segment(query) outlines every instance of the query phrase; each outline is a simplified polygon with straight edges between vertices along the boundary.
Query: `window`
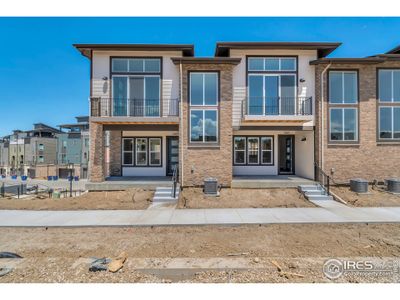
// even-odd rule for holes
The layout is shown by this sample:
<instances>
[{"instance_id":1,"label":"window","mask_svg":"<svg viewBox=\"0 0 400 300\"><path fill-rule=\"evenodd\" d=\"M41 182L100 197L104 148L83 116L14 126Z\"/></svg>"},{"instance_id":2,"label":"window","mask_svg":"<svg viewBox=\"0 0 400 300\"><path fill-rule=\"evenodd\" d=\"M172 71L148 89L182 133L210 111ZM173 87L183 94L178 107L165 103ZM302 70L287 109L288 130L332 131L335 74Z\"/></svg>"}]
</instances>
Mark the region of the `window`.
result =
<instances>
[{"instance_id":1,"label":"window","mask_svg":"<svg viewBox=\"0 0 400 300\"><path fill-rule=\"evenodd\" d=\"M39 164L40 163L44 163L44 156L39 156L38 159Z\"/></svg>"},{"instance_id":2,"label":"window","mask_svg":"<svg viewBox=\"0 0 400 300\"><path fill-rule=\"evenodd\" d=\"M123 154L122 152L123 160L123 165L133 165L133 139L131 138L124 138L123 141Z\"/></svg>"},{"instance_id":3,"label":"window","mask_svg":"<svg viewBox=\"0 0 400 300\"><path fill-rule=\"evenodd\" d=\"M258 164L259 162L259 141L258 137L252 137L247 139L248 153L248 164Z\"/></svg>"},{"instance_id":4,"label":"window","mask_svg":"<svg viewBox=\"0 0 400 300\"><path fill-rule=\"evenodd\" d=\"M358 101L357 73L356 71L355 71L329 71L329 102L332 104L356 104Z\"/></svg>"},{"instance_id":5,"label":"window","mask_svg":"<svg viewBox=\"0 0 400 300\"><path fill-rule=\"evenodd\" d=\"M272 164L272 137L261 137L261 164Z\"/></svg>"},{"instance_id":6,"label":"window","mask_svg":"<svg viewBox=\"0 0 400 300\"><path fill-rule=\"evenodd\" d=\"M243 137L235 136L234 139L234 144L233 148L234 154L234 165L273 165L273 136L259 136Z\"/></svg>"},{"instance_id":7,"label":"window","mask_svg":"<svg viewBox=\"0 0 400 300\"><path fill-rule=\"evenodd\" d=\"M44 151L44 144L39 144L38 147L39 152L40 151Z\"/></svg>"},{"instance_id":8,"label":"window","mask_svg":"<svg viewBox=\"0 0 400 300\"><path fill-rule=\"evenodd\" d=\"M357 112L357 108L330 108L330 141L358 141L357 127L358 121Z\"/></svg>"},{"instance_id":9,"label":"window","mask_svg":"<svg viewBox=\"0 0 400 300\"><path fill-rule=\"evenodd\" d=\"M296 63L296 58L294 57L252 57L248 59L248 70L251 71L296 71L297 68Z\"/></svg>"},{"instance_id":10,"label":"window","mask_svg":"<svg viewBox=\"0 0 400 300\"><path fill-rule=\"evenodd\" d=\"M149 150L150 160L149 164L152 166L160 166L161 164L161 154L162 156L161 149L161 139L159 138L149 138Z\"/></svg>"},{"instance_id":11,"label":"window","mask_svg":"<svg viewBox=\"0 0 400 300\"><path fill-rule=\"evenodd\" d=\"M214 72L199 73L197 72L190 72L190 92L189 96L190 108L190 142L199 143L216 143L218 140L218 108L215 107L218 106L218 74Z\"/></svg>"},{"instance_id":12,"label":"window","mask_svg":"<svg viewBox=\"0 0 400 300\"><path fill-rule=\"evenodd\" d=\"M246 138L242 137L235 137L234 140L234 164L240 165L241 164L245 164L246 162Z\"/></svg>"},{"instance_id":13,"label":"window","mask_svg":"<svg viewBox=\"0 0 400 300\"><path fill-rule=\"evenodd\" d=\"M381 106L379 109L379 138L385 140L387 139L392 140L394 139L399 140L400 138L400 106L396 107L390 106Z\"/></svg>"},{"instance_id":14,"label":"window","mask_svg":"<svg viewBox=\"0 0 400 300\"><path fill-rule=\"evenodd\" d=\"M396 102L400 103L400 70L382 70L382 69L378 71L378 78L379 102Z\"/></svg>"},{"instance_id":15,"label":"window","mask_svg":"<svg viewBox=\"0 0 400 300\"><path fill-rule=\"evenodd\" d=\"M145 138L136 138L136 165L139 166L147 165L147 139Z\"/></svg>"},{"instance_id":16,"label":"window","mask_svg":"<svg viewBox=\"0 0 400 300\"><path fill-rule=\"evenodd\" d=\"M113 116L160 116L160 98L161 58L112 58L112 95L113 99L112 108L112 112Z\"/></svg>"}]
</instances>

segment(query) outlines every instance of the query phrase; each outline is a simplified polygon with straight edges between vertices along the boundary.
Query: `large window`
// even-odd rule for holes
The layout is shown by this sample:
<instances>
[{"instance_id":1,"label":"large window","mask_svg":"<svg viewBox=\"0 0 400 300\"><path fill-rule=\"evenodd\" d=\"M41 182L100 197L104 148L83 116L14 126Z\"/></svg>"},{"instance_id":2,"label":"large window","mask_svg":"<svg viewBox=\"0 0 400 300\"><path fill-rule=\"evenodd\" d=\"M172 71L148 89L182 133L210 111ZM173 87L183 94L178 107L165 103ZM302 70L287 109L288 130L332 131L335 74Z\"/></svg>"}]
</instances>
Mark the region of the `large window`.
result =
<instances>
[{"instance_id":1,"label":"large window","mask_svg":"<svg viewBox=\"0 0 400 300\"><path fill-rule=\"evenodd\" d=\"M330 141L355 141L358 139L357 134L357 108L330 108Z\"/></svg>"},{"instance_id":2,"label":"large window","mask_svg":"<svg viewBox=\"0 0 400 300\"><path fill-rule=\"evenodd\" d=\"M387 69L380 69L378 72L378 87L379 95L378 93L379 130L379 140L400 140L400 70L398 69L391 70Z\"/></svg>"},{"instance_id":3,"label":"large window","mask_svg":"<svg viewBox=\"0 0 400 300\"><path fill-rule=\"evenodd\" d=\"M135 138L123 138L122 151L122 164L128 166L147 167L162 166L162 139L157 137L137 137Z\"/></svg>"},{"instance_id":4,"label":"large window","mask_svg":"<svg viewBox=\"0 0 400 300\"><path fill-rule=\"evenodd\" d=\"M160 116L160 97L161 59L157 58L146 59L136 58L112 58L112 112L113 116L146 116L153 117Z\"/></svg>"},{"instance_id":5,"label":"large window","mask_svg":"<svg viewBox=\"0 0 400 300\"><path fill-rule=\"evenodd\" d=\"M358 75L357 71L350 70L342 71L329 71L329 118L330 122L329 127L329 140L333 142L345 142L358 141Z\"/></svg>"},{"instance_id":6,"label":"large window","mask_svg":"<svg viewBox=\"0 0 400 300\"><path fill-rule=\"evenodd\" d=\"M296 114L297 80L297 63L295 57L249 57L247 70L248 74L248 88L247 115L292 115Z\"/></svg>"},{"instance_id":7,"label":"large window","mask_svg":"<svg viewBox=\"0 0 400 300\"><path fill-rule=\"evenodd\" d=\"M190 75L189 101L190 105L190 142L195 143L214 143L218 142L218 73L214 72L207 72L203 73L195 72L191 72Z\"/></svg>"},{"instance_id":8,"label":"large window","mask_svg":"<svg viewBox=\"0 0 400 300\"><path fill-rule=\"evenodd\" d=\"M234 165L273 165L273 137L269 136L255 136L243 137L236 136L234 139L234 144L233 148L234 154Z\"/></svg>"}]
</instances>

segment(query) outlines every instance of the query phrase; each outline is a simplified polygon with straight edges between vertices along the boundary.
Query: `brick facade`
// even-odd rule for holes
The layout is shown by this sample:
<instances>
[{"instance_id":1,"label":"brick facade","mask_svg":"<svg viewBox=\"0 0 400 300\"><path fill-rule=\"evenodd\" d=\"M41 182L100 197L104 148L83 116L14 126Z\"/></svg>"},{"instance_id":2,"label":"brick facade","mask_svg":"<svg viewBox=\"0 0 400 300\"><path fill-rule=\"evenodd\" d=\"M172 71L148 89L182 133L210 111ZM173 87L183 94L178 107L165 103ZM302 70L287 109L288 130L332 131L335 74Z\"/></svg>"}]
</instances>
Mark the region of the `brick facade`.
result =
<instances>
[{"instance_id":1,"label":"brick facade","mask_svg":"<svg viewBox=\"0 0 400 300\"><path fill-rule=\"evenodd\" d=\"M89 164L89 180L92 182L100 182L104 181L105 177L104 168L104 136L103 125L94 122L90 122L89 129L90 127L90 151L89 155L90 159Z\"/></svg>"},{"instance_id":2,"label":"brick facade","mask_svg":"<svg viewBox=\"0 0 400 300\"><path fill-rule=\"evenodd\" d=\"M121 140L122 140L121 136L121 131L110 130L110 135L110 161L109 170L110 176L120 176L122 175L121 162Z\"/></svg>"},{"instance_id":3,"label":"brick facade","mask_svg":"<svg viewBox=\"0 0 400 300\"><path fill-rule=\"evenodd\" d=\"M328 103L327 86L327 72L324 77L324 127L321 126L321 74L323 70L327 65L316 65L316 119L315 152L316 162L321 166L321 132L323 129L324 135L324 157L323 167L325 172L332 175L333 179L339 182L345 182L352 178L360 177L371 181L375 179L381 181L384 179L392 177L400 177L400 142L378 142L377 137L378 126L377 103L377 91L376 84L377 68L400 68L400 62L386 61L387 62L376 64L335 64L331 65L330 70L339 69L354 69L358 70L359 82L359 118L358 126L359 130L359 142L354 142L354 144L344 144L338 145L329 143ZM335 172L330 173L333 167Z\"/></svg>"},{"instance_id":4,"label":"brick facade","mask_svg":"<svg viewBox=\"0 0 400 300\"><path fill-rule=\"evenodd\" d=\"M182 121L180 129L180 170L182 186L198 186L203 185L205 178L210 177L217 178L219 183L229 187L232 179L232 93L233 89L232 84L232 73L234 66L229 64L183 64L182 69L182 82L183 88L182 92L183 98L181 103L183 112ZM219 92L220 98L218 118L219 122L218 128L219 144L214 146L200 145L193 145L189 144L189 115L188 92L188 75L190 70L197 71L219 71Z\"/></svg>"}]
</instances>

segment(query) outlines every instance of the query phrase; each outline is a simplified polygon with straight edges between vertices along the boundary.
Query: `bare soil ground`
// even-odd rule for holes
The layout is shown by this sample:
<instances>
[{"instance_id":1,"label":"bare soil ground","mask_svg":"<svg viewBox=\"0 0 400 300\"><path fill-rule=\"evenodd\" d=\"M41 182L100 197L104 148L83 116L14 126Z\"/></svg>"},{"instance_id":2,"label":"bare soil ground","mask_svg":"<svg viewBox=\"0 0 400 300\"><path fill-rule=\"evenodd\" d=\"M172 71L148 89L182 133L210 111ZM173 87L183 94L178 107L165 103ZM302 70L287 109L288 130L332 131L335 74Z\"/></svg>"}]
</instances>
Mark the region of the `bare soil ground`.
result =
<instances>
[{"instance_id":1,"label":"bare soil ground","mask_svg":"<svg viewBox=\"0 0 400 300\"><path fill-rule=\"evenodd\" d=\"M276 189L237 189L223 188L220 192L220 196L216 197L209 196L205 196L201 188L186 188L182 191L182 195L178 204L178 208L250 208L295 207L315 207L315 205L305 199L302 194L298 192L296 188Z\"/></svg>"},{"instance_id":2,"label":"bare soil ground","mask_svg":"<svg viewBox=\"0 0 400 300\"><path fill-rule=\"evenodd\" d=\"M400 195L396 195L392 194L371 186L369 186L367 194L359 194L351 191L349 187L342 187L333 186L332 189L333 192L340 197L350 205L357 207L383 207L400 206Z\"/></svg>"},{"instance_id":3,"label":"bare soil ground","mask_svg":"<svg viewBox=\"0 0 400 300\"><path fill-rule=\"evenodd\" d=\"M0 251L11 251L23 256L23 259L0 259L0 267L15 267L12 272L0 278L0 282L166 282L175 281L198 282L389 282L399 280L391 277L356 278L344 276L332 281L323 276L322 267L325 260L331 258L351 258L368 257L397 259L400 255L400 224L362 224L352 225L328 224L280 225L276 224L265 226L244 226L230 227L222 226L176 227L112 228L71 228L67 229L55 228L0 228ZM123 251L127 252L128 257L123 268L116 273L88 271L90 257L115 257ZM179 279L171 279L171 270L163 266L174 261L193 262L192 267L197 268L195 273L183 276ZM204 269L204 261L213 259L222 262L230 260L231 266L244 261L248 267L244 269L218 268L218 263L213 264L214 268ZM279 272L273 261L277 262L284 270ZM298 275L288 275L284 272L294 273Z\"/></svg>"},{"instance_id":4,"label":"bare soil ground","mask_svg":"<svg viewBox=\"0 0 400 300\"><path fill-rule=\"evenodd\" d=\"M10 198L0 199L0 209L11 209L34 210L105 210L121 210L146 209L151 203L154 193L153 191L132 188L125 191L95 192L89 192L77 197L56 199L45 197L44 199L38 198L34 196L20 199Z\"/></svg>"}]
</instances>

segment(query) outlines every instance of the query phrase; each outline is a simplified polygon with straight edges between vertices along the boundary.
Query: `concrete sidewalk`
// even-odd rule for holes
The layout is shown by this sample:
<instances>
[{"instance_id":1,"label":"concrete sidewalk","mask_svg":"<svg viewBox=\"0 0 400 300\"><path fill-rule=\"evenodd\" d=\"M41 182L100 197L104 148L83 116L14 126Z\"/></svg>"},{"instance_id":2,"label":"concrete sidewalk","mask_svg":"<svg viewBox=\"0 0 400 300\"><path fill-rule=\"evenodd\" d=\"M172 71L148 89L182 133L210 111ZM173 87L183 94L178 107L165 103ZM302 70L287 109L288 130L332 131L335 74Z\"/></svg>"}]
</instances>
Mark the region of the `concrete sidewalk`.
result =
<instances>
[{"instance_id":1,"label":"concrete sidewalk","mask_svg":"<svg viewBox=\"0 0 400 300\"><path fill-rule=\"evenodd\" d=\"M6 210L0 210L0 227L70 227L93 226L141 226L188 225L239 225L250 224L321 223L400 223L400 207L352 208L336 203L326 203L325 207L311 208L251 208L229 209L176 209L154 210L113 210L69 211L40 211Z\"/></svg>"}]
</instances>

